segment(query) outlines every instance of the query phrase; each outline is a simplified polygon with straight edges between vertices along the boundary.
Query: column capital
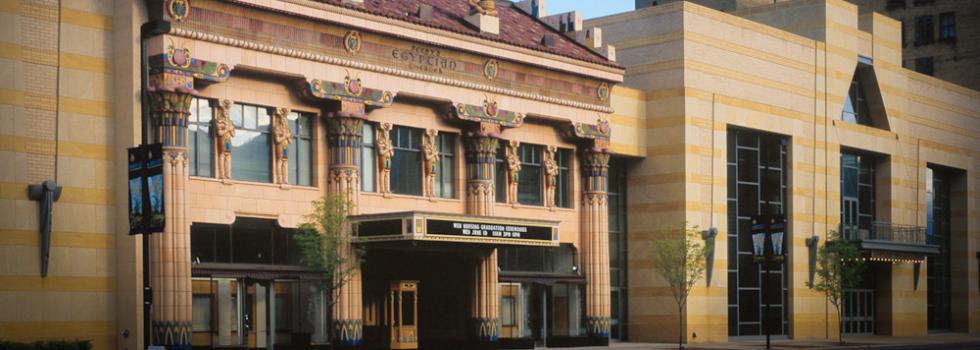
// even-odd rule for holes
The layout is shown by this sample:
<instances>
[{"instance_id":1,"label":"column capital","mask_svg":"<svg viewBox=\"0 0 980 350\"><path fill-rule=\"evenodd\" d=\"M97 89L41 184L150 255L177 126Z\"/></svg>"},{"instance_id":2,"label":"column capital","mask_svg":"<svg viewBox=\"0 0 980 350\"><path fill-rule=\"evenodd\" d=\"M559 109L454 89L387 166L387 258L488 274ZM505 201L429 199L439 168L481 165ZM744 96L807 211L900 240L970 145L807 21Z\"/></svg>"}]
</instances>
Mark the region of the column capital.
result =
<instances>
[{"instance_id":1,"label":"column capital","mask_svg":"<svg viewBox=\"0 0 980 350\"><path fill-rule=\"evenodd\" d=\"M501 128L506 127L518 127L522 125L525 118L525 114L500 109L496 100L491 96L486 96L483 101L482 105L473 105L462 103L453 103L451 111L445 115L447 119L458 121L467 121L480 123L482 129L489 125L497 125L497 132L499 133Z\"/></svg>"}]
</instances>

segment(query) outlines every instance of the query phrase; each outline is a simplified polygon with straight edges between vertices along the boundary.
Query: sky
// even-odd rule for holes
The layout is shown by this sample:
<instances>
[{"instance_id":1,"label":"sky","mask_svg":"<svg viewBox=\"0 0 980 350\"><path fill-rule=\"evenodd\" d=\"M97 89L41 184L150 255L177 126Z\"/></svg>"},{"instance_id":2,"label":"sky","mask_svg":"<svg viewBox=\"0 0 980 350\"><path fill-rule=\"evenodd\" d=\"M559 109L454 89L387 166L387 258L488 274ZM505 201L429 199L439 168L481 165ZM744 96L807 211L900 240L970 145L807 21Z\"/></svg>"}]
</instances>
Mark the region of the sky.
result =
<instances>
[{"instance_id":1,"label":"sky","mask_svg":"<svg viewBox=\"0 0 980 350\"><path fill-rule=\"evenodd\" d=\"M633 10L635 5L635 0L546 0L546 12L548 15L576 10L582 13L584 19L599 17Z\"/></svg>"}]
</instances>

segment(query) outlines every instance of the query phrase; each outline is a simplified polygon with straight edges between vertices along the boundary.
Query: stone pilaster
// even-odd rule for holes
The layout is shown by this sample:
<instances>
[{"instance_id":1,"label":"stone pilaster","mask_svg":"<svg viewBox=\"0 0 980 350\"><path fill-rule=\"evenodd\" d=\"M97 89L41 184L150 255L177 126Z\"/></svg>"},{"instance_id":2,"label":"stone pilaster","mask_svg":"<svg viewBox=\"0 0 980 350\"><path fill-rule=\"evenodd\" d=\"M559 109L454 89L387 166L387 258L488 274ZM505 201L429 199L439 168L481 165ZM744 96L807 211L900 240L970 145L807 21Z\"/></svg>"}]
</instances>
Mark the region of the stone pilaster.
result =
<instances>
[{"instance_id":1,"label":"stone pilaster","mask_svg":"<svg viewBox=\"0 0 980 350\"><path fill-rule=\"evenodd\" d=\"M163 233L149 236L151 253L151 285L153 290L154 310L152 315L153 343L171 349L190 349L191 335L191 314L192 300L190 261L190 223L187 219L186 184L188 180L187 147L186 143L189 108L194 91L183 87L171 88L151 88L149 93L150 129L150 143L161 143L163 147L164 204L166 225Z\"/></svg>"},{"instance_id":2,"label":"stone pilaster","mask_svg":"<svg viewBox=\"0 0 980 350\"><path fill-rule=\"evenodd\" d=\"M364 113L345 111L342 107L342 111L327 113L328 150L328 164L327 185L329 193L342 196L352 203L351 213L355 214L357 210L357 200L360 188L359 168L360 164L360 153L364 120ZM333 308L334 332L335 341L342 345L361 345L363 337L362 296L361 275L353 246L347 245L341 252L352 265L352 273L342 287L335 291L337 301Z\"/></svg>"},{"instance_id":3,"label":"stone pilaster","mask_svg":"<svg viewBox=\"0 0 980 350\"><path fill-rule=\"evenodd\" d=\"M608 342L611 310L610 305L610 286L608 246L608 169L610 156L605 149L596 147L587 149L582 152L583 183L582 214L582 229L583 271L587 280L586 295L587 332L590 338L594 338L593 345L597 342L604 343Z\"/></svg>"}]
</instances>

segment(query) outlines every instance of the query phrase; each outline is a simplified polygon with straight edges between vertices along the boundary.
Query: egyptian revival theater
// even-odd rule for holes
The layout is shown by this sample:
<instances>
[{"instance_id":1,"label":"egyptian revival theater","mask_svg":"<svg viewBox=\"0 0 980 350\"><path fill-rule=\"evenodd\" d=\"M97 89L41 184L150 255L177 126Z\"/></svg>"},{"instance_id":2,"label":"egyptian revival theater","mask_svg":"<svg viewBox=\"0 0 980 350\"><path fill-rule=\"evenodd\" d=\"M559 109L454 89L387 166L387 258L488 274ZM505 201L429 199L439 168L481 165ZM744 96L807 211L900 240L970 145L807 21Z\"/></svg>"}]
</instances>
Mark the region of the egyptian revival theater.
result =
<instances>
[{"instance_id":1,"label":"egyptian revival theater","mask_svg":"<svg viewBox=\"0 0 980 350\"><path fill-rule=\"evenodd\" d=\"M659 342L722 342L766 334L792 339L830 338L839 333L926 336L934 332L980 332L980 93L903 68L901 23L840 0L796 0L725 13L683 1L584 21L580 13L547 14L544 1L440 0L24 0L0 4L0 229L0 340L90 339L95 349L142 349L151 344L173 349L307 349L334 346L369 349L512 349L607 345L612 341ZM338 288L306 264L294 234L314 210L314 201L331 196L349 200L351 241L337 253L351 258L348 279ZM669 287L652 266L656 241L684 223L698 228L697 240L713 243L704 279L698 281L680 320ZM846 291L842 324L824 296L811 289L816 252L836 232L855 243L868 267L859 287ZM785 263L767 266L754 263L751 219L761 214L786 218ZM135 222L161 225L158 233L129 235Z\"/></svg>"}]
</instances>

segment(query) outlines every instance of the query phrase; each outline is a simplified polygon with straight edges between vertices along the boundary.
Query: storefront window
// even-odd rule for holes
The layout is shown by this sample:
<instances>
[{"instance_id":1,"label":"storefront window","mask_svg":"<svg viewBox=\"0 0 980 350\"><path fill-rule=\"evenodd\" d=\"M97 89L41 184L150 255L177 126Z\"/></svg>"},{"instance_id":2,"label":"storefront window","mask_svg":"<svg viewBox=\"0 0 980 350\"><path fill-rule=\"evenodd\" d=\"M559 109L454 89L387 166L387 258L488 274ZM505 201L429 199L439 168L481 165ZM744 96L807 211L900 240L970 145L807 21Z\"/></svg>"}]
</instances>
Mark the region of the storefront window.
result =
<instances>
[{"instance_id":1,"label":"storefront window","mask_svg":"<svg viewBox=\"0 0 980 350\"><path fill-rule=\"evenodd\" d=\"M312 155L313 151L312 144L313 125L311 116L293 112L288 115L288 121L293 137L293 141L288 150L289 174L289 183L302 186L310 186L312 182Z\"/></svg>"},{"instance_id":2,"label":"storefront window","mask_svg":"<svg viewBox=\"0 0 980 350\"><path fill-rule=\"evenodd\" d=\"M571 208L572 206L571 186L572 180L570 176L571 158L571 150L565 149L558 149L555 158L558 168L555 203L558 207L567 208Z\"/></svg>"},{"instance_id":3,"label":"storefront window","mask_svg":"<svg viewBox=\"0 0 980 350\"><path fill-rule=\"evenodd\" d=\"M495 198L497 203L505 203L506 201L507 182L506 178L507 174L507 168L505 148L505 142L501 141L498 145L495 162Z\"/></svg>"},{"instance_id":4,"label":"storefront window","mask_svg":"<svg viewBox=\"0 0 980 350\"><path fill-rule=\"evenodd\" d=\"M455 198L455 193L456 168L455 163L456 134L439 133L438 138L439 157L435 192L437 196L445 198Z\"/></svg>"},{"instance_id":5,"label":"storefront window","mask_svg":"<svg viewBox=\"0 0 980 350\"><path fill-rule=\"evenodd\" d=\"M272 220L240 218L232 225L201 224L197 223L191 225L191 248L192 260L196 263L239 263L285 265L299 265L299 251L294 242L292 236L294 230L281 228Z\"/></svg>"},{"instance_id":6,"label":"storefront window","mask_svg":"<svg viewBox=\"0 0 980 350\"><path fill-rule=\"evenodd\" d=\"M364 123L363 127L362 136L361 161L360 167L361 191L366 192L375 192L376 178L376 167L377 163L375 147L375 137L373 124L368 123Z\"/></svg>"},{"instance_id":7,"label":"storefront window","mask_svg":"<svg viewBox=\"0 0 980 350\"><path fill-rule=\"evenodd\" d=\"M396 194L417 195L421 194L422 169L420 143L421 145L421 129L396 126L391 130L391 137L394 150L394 154L392 158L391 180L391 191Z\"/></svg>"},{"instance_id":8,"label":"storefront window","mask_svg":"<svg viewBox=\"0 0 980 350\"><path fill-rule=\"evenodd\" d=\"M232 159L232 177L237 180L260 182L272 182L271 161L271 148L270 127L271 117L267 108L235 103L231 108L230 113L236 132L232 142L233 146Z\"/></svg>"},{"instance_id":9,"label":"storefront window","mask_svg":"<svg viewBox=\"0 0 980 350\"><path fill-rule=\"evenodd\" d=\"M208 100L193 98L191 103L190 110L188 130L188 170L190 176L213 177L212 161L213 149L210 134L210 126L212 118L212 109L209 104Z\"/></svg>"},{"instance_id":10,"label":"storefront window","mask_svg":"<svg viewBox=\"0 0 980 350\"><path fill-rule=\"evenodd\" d=\"M520 204L533 205L543 205L542 168L541 162L543 147L538 145L520 144L518 151L520 156L521 166L518 183L518 201Z\"/></svg>"}]
</instances>

